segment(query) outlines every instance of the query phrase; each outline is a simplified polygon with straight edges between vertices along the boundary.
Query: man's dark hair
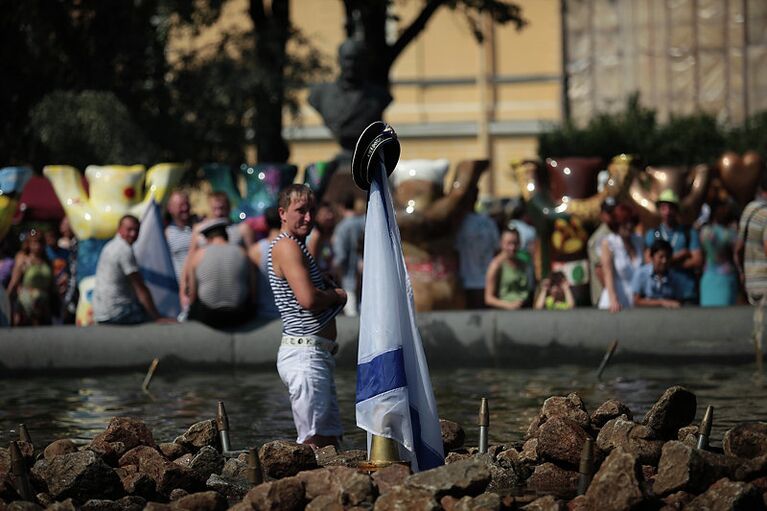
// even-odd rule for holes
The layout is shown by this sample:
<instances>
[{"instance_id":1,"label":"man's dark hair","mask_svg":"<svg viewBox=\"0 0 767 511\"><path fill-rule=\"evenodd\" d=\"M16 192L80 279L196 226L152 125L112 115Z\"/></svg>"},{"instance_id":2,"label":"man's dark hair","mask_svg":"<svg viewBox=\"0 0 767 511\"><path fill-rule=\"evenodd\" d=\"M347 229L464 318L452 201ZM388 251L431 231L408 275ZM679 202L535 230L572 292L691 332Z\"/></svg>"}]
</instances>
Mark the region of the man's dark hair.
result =
<instances>
[{"instance_id":1,"label":"man's dark hair","mask_svg":"<svg viewBox=\"0 0 767 511\"><path fill-rule=\"evenodd\" d=\"M212 239L216 237L220 237L227 241L230 240L225 225L221 225L210 229L205 232L206 239Z\"/></svg>"},{"instance_id":2,"label":"man's dark hair","mask_svg":"<svg viewBox=\"0 0 767 511\"><path fill-rule=\"evenodd\" d=\"M139 219L135 216L131 214L125 214L119 219L118 224L118 228L122 225L125 220L130 219L134 221L138 224L140 225L140 223Z\"/></svg>"},{"instance_id":3,"label":"man's dark hair","mask_svg":"<svg viewBox=\"0 0 767 511\"><path fill-rule=\"evenodd\" d=\"M355 202L355 195L351 192L348 193L344 195L346 196L343 198L343 206L345 210L354 210Z\"/></svg>"},{"instance_id":4,"label":"man's dark hair","mask_svg":"<svg viewBox=\"0 0 767 511\"><path fill-rule=\"evenodd\" d=\"M652 257L659 251L665 251L669 257L673 252L673 248L669 242L663 239L656 239L653 243L650 248L650 253Z\"/></svg>"},{"instance_id":5,"label":"man's dark hair","mask_svg":"<svg viewBox=\"0 0 767 511\"><path fill-rule=\"evenodd\" d=\"M274 206L270 206L264 211L264 215L267 226L270 229L279 229L281 226L281 221L278 208Z\"/></svg>"}]
</instances>

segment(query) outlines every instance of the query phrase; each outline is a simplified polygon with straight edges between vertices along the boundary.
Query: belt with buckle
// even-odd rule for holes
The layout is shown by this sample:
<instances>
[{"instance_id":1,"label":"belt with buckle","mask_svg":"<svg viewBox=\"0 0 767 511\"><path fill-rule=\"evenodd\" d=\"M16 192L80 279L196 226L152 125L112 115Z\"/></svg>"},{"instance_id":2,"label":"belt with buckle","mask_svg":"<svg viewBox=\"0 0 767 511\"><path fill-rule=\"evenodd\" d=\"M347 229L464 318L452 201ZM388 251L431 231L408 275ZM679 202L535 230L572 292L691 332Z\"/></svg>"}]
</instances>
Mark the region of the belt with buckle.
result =
<instances>
[{"instance_id":1,"label":"belt with buckle","mask_svg":"<svg viewBox=\"0 0 767 511\"><path fill-rule=\"evenodd\" d=\"M316 347L324 350L334 355L338 350L338 345L336 342L314 336L295 336L283 335L281 345L285 346L300 347Z\"/></svg>"}]
</instances>

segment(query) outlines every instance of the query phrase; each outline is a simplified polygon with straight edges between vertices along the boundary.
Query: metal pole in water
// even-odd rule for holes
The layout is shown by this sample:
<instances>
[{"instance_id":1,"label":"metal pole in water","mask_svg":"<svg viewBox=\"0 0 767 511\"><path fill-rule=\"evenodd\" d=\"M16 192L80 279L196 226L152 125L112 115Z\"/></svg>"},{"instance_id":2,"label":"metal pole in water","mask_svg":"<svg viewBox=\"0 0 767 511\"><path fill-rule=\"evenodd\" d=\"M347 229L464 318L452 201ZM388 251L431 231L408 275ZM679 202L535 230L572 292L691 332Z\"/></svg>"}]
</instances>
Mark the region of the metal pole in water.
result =
<instances>
[{"instance_id":1,"label":"metal pole in water","mask_svg":"<svg viewBox=\"0 0 767 511\"><path fill-rule=\"evenodd\" d=\"M618 345L618 340L616 339L611 342L607 350L597 371L597 379L601 379L602 374L608 363L612 357L616 350Z\"/></svg>"},{"instance_id":2,"label":"metal pole in water","mask_svg":"<svg viewBox=\"0 0 767 511\"><path fill-rule=\"evenodd\" d=\"M20 441L25 442L32 444L33 443L31 437L25 424L22 423L18 425L19 439Z\"/></svg>"},{"instance_id":3,"label":"metal pole in water","mask_svg":"<svg viewBox=\"0 0 767 511\"><path fill-rule=\"evenodd\" d=\"M154 358L150 365L150 366L144 379L142 385L142 390L148 391L151 381L159 363L159 358Z\"/></svg>"},{"instance_id":4,"label":"metal pole in water","mask_svg":"<svg viewBox=\"0 0 767 511\"><path fill-rule=\"evenodd\" d=\"M486 453L488 449L488 430L490 421L489 416L489 408L487 398L482 397L478 418L479 432L479 453L482 454Z\"/></svg>"},{"instance_id":5,"label":"metal pole in water","mask_svg":"<svg viewBox=\"0 0 767 511\"><path fill-rule=\"evenodd\" d=\"M26 501L35 502L35 496L29 480L26 464L16 441L12 441L9 446L11 465L11 473L13 476L13 484L15 489L21 498Z\"/></svg>"},{"instance_id":6,"label":"metal pole in water","mask_svg":"<svg viewBox=\"0 0 767 511\"><path fill-rule=\"evenodd\" d=\"M712 406L708 406L705 413L699 428L699 434L697 444L697 448L703 450L707 450L709 445L709 439L713 423L714 407Z\"/></svg>"},{"instance_id":7,"label":"metal pole in water","mask_svg":"<svg viewBox=\"0 0 767 511\"><path fill-rule=\"evenodd\" d=\"M263 480L262 468L260 462L257 448L249 448L247 458L246 477L253 487L260 484L264 481Z\"/></svg>"},{"instance_id":8,"label":"metal pole in water","mask_svg":"<svg viewBox=\"0 0 767 511\"><path fill-rule=\"evenodd\" d=\"M581 496L585 494L590 484L593 477L593 441L591 438L587 438L583 446L579 466L579 476L577 494Z\"/></svg>"},{"instance_id":9,"label":"metal pole in water","mask_svg":"<svg viewBox=\"0 0 767 511\"><path fill-rule=\"evenodd\" d=\"M216 422L217 427L222 450L225 453L231 451L229 432L229 425L228 416L225 409L223 401L218 401L217 407Z\"/></svg>"}]
</instances>

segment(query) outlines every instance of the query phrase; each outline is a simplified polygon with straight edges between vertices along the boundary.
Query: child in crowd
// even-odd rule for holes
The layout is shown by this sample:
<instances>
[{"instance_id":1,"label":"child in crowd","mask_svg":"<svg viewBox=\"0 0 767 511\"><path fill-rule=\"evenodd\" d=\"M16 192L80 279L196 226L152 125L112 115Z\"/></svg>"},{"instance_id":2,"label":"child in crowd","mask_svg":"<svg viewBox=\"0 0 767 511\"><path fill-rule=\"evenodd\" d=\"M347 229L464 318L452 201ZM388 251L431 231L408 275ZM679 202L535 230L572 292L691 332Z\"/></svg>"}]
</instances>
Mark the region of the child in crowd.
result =
<instances>
[{"instance_id":1,"label":"child in crowd","mask_svg":"<svg viewBox=\"0 0 767 511\"><path fill-rule=\"evenodd\" d=\"M532 265L523 260L520 256L520 236L518 231L514 229L506 229L502 232L500 240L501 252L491 260L486 276L485 302L488 307L510 310L520 309L529 302L535 283Z\"/></svg>"},{"instance_id":2,"label":"child in crowd","mask_svg":"<svg viewBox=\"0 0 767 511\"><path fill-rule=\"evenodd\" d=\"M568 310L573 308L575 304L573 296L568 282L562 272L553 272L550 277L542 280L540 286L540 291L536 299L534 306L535 310Z\"/></svg>"}]
</instances>

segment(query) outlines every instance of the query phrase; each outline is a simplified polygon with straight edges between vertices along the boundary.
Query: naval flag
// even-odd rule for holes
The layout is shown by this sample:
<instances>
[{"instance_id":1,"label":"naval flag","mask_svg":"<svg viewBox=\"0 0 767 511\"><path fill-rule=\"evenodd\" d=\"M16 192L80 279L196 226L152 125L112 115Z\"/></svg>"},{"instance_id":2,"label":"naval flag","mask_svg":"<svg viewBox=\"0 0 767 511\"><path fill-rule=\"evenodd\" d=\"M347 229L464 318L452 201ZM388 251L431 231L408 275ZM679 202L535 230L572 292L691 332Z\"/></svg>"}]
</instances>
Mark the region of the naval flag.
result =
<instances>
[{"instance_id":1,"label":"naval flag","mask_svg":"<svg viewBox=\"0 0 767 511\"><path fill-rule=\"evenodd\" d=\"M179 291L171 256L164 233L160 206L152 197L141 219L139 235L133 247L135 256L143 278L151 294L156 307L161 316L176 318L180 312Z\"/></svg>"},{"instance_id":2,"label":"naval flag","mask_svg":"<svg viewBox=\"0 0 767 511\"><path fill-rule=\"evenodd\" d=\"M369 433L392 439L401 444L400 455L408 458L414 472L425 470L444 464L444 457L439 418L422 344L416 323L412 288L405 266L399 231L395 218L384 164L373 161L370 170L371 179L364 239L364 265L361 306L356 397L356 424Z\"/></svg>"}]
</instances>

